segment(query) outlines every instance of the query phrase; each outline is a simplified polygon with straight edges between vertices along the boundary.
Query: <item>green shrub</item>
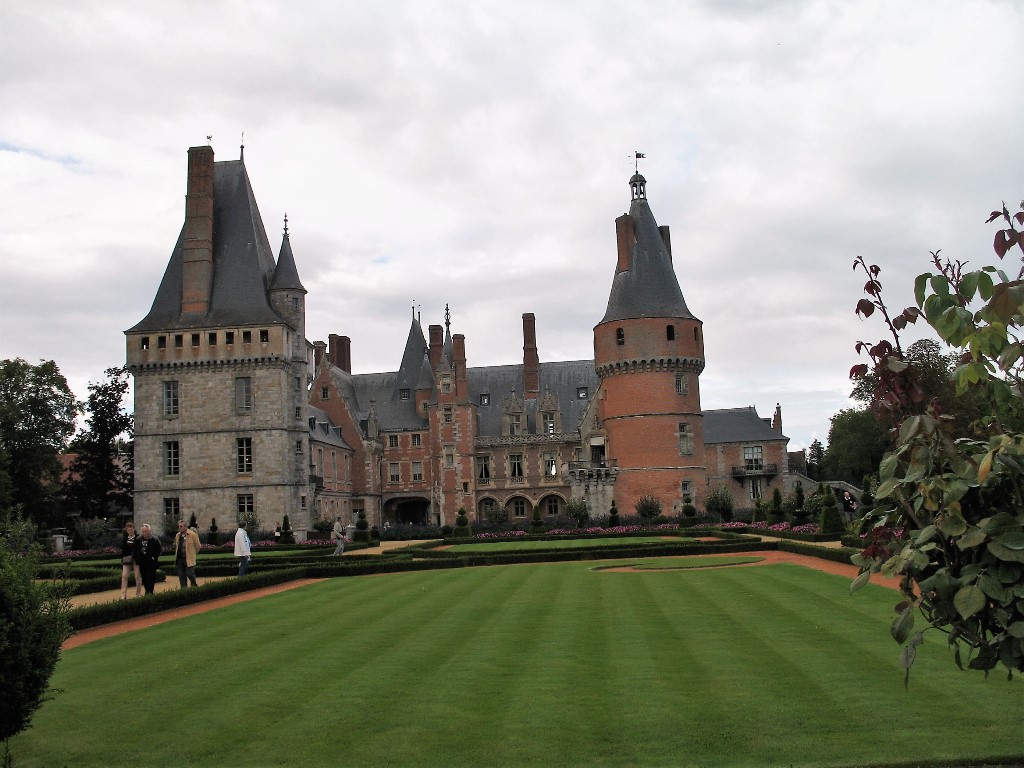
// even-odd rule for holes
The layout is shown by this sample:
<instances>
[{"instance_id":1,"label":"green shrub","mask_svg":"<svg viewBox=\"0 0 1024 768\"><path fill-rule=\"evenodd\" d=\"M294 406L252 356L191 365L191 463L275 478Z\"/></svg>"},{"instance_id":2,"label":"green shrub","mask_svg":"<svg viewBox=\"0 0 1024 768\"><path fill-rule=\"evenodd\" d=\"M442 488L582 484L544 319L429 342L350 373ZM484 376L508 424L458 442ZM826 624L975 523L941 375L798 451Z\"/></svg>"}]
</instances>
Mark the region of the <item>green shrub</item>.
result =
<instances>
[{"instance_id":1,"label":"green shrub","mask_svg":"<svg viewBox=\"0 0 1024 768\"><path fill-rule=\"evenodd\" d=\"M819 528L822 534L843 534L846 530L845 523L836 501L834 493L830 491L825 495L822 503L819 521Z\"/></svg>"},{"instance_id":2,"label":"green shrub","mask_svg":"<svg viewBox=\"0 0 1024 768\"><path fill-rule=\"evenodd\" d=\"M446 524L441 527L441 531L442 537L447 538L452 536L453 530L452 526Z\"/></svg>"},{"instance_id":3,"label":"green shrub","mask_svg":"<svg viewBox=\"0 0 1024 768\"><path fill-rule=\"evenodd\" d=\"M207 536L207 543L217 547L221 543L215 518L211 518L211 522Z\"/></svg>"},{"instance_id":4,"label":"green shrub","mask_svg":"<svg viewBox=\"0 0 1024 768\"><path fill-rule=\"evenodd\" d=\"M620 525L620 519L615 501L613 500L609 511L608 524L607 522L608 527L616 527Z\"/></svg>"},{"instance_id":5,"label":"green shrub","mask_svg":"<svg viewBox=\"0 0 1024 768\"><path fill-rule=\"evenodd\" d=\"M369 524L366 519L365 510L360 510L358 514L356 525L356 529L353 534L353 541L366 543L370 542Z\"/></svg>"},{"instance_id":6,"label":"green shrub","mask_svg":"<svg viewBox=\"0 0 1024 768\"><path fill-rule=\"evenodd\" d=\"M283 518L281 534L279 541L279 544L295 544L294 530L291 528L289 515L285 514Z\"/></svg>"},{"instance_id":7,"label":"green shrub","mask_svg":"<svg viewBox=\"0 0 1024 768\"><path fill-rule=\"evenodd\" d=\"M532 518L530 525L530 534L541 534L546 533L547 528L542 518L540 507L534 507Z\"/></svg>"},{"instance_id":8,"label":"green shrub","mask_svg":"<svg viewBox=\"0 0 1024 768\"><path fill-rule=\"evenodd\" d=\"M689 518L695 517L697 511L695 506L691 503L683 504L682 511L682 516Z\"/></svg>"},{"instance_id":9,"label":"green shrub","mask_svg":"<svg viewBox=\"0 0 1024 768\"><path fill-rule=\"evenodd\" d=\"M469 538L471 535L471 530L469 524L469 520L464 507L459 507L456 518L456 525L452 535L456 538Z\"/></svg>"},{"instance_id":10,"label":"green shrub","mask_svg":"<svg viewBox=\"0 0 1024 768\"><path fill-rule=\"evenodd\" d=\"M589 518L589 510L587 502L585 498L580 497L571 499L566 505L565 509L567 516L573 520L576 524L577 528L582 528L584 524Z\"/></svg>"},{"instance_id":11,"label":"green shrub","mask_svg":"<svg viewBox=\"0 0 1024 768\"><path fill-rule=\"evenodd\" d=\"M783 503L781 491L778 487L773 489L769 510L768 508L768 521L771 525L786 521L785 512L783 508Z\"/></svg>"}]
</instances>

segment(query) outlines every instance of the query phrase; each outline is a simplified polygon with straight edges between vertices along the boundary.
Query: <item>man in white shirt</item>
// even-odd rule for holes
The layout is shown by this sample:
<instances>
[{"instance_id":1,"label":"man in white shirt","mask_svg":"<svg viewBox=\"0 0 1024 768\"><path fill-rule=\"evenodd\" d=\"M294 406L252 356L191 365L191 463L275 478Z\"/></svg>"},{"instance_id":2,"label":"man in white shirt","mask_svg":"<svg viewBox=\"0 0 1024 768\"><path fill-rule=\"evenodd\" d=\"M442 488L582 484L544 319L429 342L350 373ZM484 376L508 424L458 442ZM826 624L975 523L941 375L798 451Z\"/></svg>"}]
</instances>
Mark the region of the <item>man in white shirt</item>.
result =
<instances>
[{"instance_id":1,"label":"man in white shirt","mask_svg":"<svg viewBox=\"0 0 1024 768\"><path fill-rule=\"evenodd\" d=\"M248 571L249 564L251 557L251 544L247 533L245 530L245 521L240 522L235 535L234 546L234 555L240 558L239 565L239 576L244 576Z\"/></svg>"}]
</instances>

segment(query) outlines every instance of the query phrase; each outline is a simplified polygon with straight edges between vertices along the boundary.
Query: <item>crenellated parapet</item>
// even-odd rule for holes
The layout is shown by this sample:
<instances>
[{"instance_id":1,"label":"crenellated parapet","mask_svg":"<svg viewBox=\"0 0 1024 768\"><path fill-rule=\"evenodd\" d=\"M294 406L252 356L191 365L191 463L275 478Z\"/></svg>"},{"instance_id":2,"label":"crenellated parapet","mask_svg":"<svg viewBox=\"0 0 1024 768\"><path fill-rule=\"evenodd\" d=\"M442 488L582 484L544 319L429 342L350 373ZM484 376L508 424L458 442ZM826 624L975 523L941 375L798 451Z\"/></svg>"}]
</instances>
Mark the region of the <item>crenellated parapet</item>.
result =
<instances>
[{"instance_id":1,"label":"crenellated parapet","mask_svg":"<svg viewBox=\"0 0 1024 768\"><path fill-rule=\"evenodd\" d=\"M658 357L660 358L618 360L597 366L596 370L598 377L602 379L608 376L619 374L658 372L685 372L699 374L704 370L705 362L703 358L691 357Z\"/></svg>"}]
</instances>

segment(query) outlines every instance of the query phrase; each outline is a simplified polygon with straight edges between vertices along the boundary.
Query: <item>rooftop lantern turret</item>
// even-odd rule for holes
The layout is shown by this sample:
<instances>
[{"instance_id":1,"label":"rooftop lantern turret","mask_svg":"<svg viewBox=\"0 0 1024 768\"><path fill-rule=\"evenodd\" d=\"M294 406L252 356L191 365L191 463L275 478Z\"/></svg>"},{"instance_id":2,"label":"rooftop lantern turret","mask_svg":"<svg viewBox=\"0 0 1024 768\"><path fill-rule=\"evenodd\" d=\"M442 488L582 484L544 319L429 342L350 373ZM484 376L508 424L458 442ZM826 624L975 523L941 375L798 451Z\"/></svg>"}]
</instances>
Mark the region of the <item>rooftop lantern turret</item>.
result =
<instances>
[{"instance_id":1,"label":"rooftop lantern turret","mask_svg":"<svg viewBox=\"0 0 1024 768\"><path fill-rule=\"evenodd\" d=\"M642 175L637 172L630 178L629 182L632 193L632 200L646 199L646 189L645 191L646 179Z\"/></svg>"}]
</instances>

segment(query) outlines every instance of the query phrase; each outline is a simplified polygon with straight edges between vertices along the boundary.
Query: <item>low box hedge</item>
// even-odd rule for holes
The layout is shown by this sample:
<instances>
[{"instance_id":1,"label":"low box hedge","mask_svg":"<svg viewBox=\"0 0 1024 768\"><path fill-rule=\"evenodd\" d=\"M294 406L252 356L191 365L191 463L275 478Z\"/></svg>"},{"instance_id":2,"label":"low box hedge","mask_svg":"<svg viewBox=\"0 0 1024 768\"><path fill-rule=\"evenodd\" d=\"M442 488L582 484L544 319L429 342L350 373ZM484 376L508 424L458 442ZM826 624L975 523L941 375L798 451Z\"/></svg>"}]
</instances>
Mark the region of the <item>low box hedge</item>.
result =
<instances>
[{"instance_id":1,"label":"low box hedge","mask_svg":"<svg viewBox=\"0 0 1024 768\"><path fill-rule=\"evenodd\" d=\"M861 550L847 547L836 548L815 546L811 544L793 541L778 541L778 550L845 564L852 565L850 558Z\"/></svg>"}]
</instances>

